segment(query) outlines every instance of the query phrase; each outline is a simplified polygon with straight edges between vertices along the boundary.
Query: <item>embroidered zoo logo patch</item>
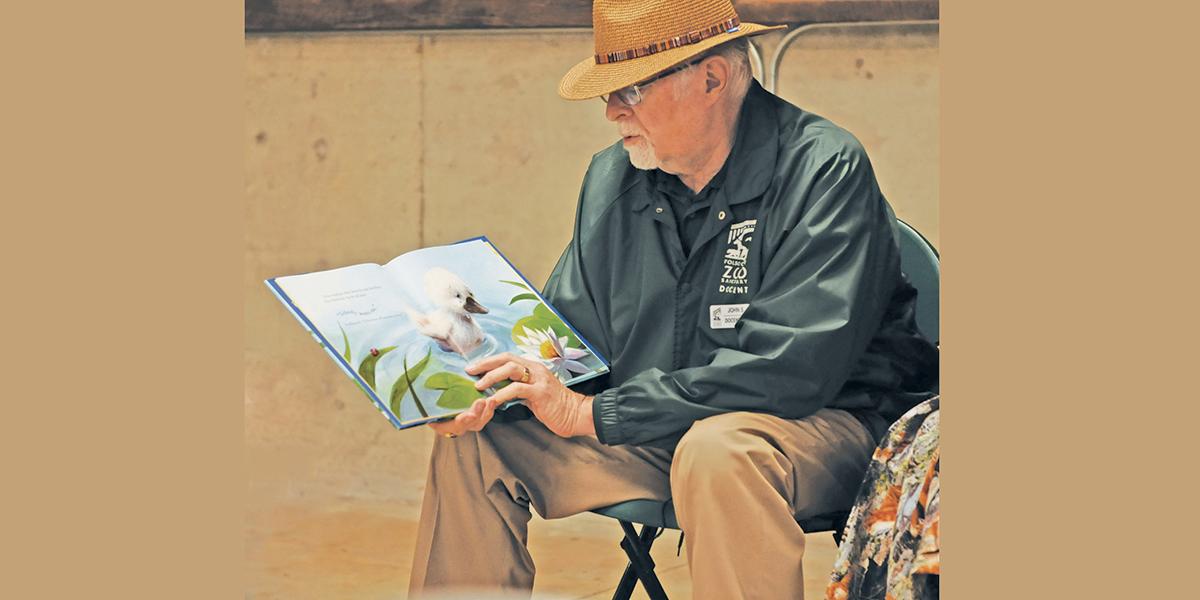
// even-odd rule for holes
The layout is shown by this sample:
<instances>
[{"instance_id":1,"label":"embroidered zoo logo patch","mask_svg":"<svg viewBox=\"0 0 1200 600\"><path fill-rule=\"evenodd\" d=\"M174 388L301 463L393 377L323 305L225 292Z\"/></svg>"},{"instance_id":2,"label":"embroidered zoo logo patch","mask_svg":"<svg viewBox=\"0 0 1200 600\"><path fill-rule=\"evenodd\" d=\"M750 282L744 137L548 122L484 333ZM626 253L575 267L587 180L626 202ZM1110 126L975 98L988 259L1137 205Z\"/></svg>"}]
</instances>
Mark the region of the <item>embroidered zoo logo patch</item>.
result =
<instances>
[{"instance_id":1,"label":"embroidered zoo logo patch","mask_svg":"<svg viewBox=\"0 0 1200 600\"><path fill-rule=\"evenodd\" d=\"M718 289L720 293L736 294L749 292L747 263L749 251L747 244L751 241L757 220L753 219L730 225L727 241L727 247L723 261L723 270Z\"/></svg>"}]
</instances>

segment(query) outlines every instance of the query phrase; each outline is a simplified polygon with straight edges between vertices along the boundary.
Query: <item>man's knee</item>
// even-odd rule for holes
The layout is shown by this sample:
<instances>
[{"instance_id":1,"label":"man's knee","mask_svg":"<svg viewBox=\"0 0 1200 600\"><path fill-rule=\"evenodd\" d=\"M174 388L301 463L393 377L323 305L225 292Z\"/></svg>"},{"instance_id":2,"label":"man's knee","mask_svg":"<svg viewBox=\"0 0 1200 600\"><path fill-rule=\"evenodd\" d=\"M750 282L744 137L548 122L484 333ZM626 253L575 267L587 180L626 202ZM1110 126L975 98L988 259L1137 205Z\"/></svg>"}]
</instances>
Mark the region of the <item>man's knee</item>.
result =
<instances>
[{"instance_id":1,"label":"man's knee","mask_svg":"<svg viewBox=\"0 0 1200 600\"><path fill-rule=\"evenodd\" d=\"M671 470L672 494L677 505L686 503L693 497L733 496L739 488L761 488L764 484L772 486L780 496L789 500L793 489L792 466L784 453L773 443L769 434L754 424L755 416L748 413L727 413L697 421L682 438L675 449Z\"/></svg>"}]
</instances>

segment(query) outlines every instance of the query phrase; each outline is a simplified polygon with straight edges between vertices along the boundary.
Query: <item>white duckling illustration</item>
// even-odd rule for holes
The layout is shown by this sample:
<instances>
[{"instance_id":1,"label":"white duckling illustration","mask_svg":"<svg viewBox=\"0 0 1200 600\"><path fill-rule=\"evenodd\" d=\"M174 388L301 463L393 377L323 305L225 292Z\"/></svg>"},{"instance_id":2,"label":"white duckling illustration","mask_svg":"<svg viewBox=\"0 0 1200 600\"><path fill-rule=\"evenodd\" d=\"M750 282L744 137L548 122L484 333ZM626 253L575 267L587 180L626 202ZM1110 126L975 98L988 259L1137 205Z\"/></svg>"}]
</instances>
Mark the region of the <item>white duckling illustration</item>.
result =
<instances>
[{"instance_id":1,"label":"white duckling illustration","mask_svg":"<svg viewBox=\"0 0 1200 600\"><path fill-rule=\"evenodd\" d=\"M466 357L484 341L486 335L470 313L485 314L490 312L476 300L467 284L457 275L443 268L435 267L426 272L423 279L426 294L436 307L432 312L422 314L410 309L406 309L409 316L415 323L419 332L433 339L443 351L454 352Z\"/></svg>"}]
</instances>

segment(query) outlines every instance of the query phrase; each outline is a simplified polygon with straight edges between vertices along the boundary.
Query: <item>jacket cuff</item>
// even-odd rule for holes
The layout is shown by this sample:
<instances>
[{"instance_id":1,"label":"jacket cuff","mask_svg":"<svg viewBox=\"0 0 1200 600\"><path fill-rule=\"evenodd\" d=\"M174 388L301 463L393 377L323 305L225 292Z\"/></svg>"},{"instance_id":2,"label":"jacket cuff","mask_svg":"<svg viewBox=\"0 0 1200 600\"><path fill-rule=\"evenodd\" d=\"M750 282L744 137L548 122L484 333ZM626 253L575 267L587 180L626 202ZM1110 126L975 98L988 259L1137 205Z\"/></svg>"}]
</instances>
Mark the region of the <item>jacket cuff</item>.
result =
<instances>
[{"instance_id":1,"label":"jacket cuff","mask_svg":"<svg viewBox=\"0 0 1200 600\"><path fill-rule=\"evenodd\" d=\"M621 430L617 407L618 396L616 388L611 388L594 396L592 406L593 418L597 437L600 442L607 445L617 445L625 442L625 437Z\"/></svg>"}]
</instances>

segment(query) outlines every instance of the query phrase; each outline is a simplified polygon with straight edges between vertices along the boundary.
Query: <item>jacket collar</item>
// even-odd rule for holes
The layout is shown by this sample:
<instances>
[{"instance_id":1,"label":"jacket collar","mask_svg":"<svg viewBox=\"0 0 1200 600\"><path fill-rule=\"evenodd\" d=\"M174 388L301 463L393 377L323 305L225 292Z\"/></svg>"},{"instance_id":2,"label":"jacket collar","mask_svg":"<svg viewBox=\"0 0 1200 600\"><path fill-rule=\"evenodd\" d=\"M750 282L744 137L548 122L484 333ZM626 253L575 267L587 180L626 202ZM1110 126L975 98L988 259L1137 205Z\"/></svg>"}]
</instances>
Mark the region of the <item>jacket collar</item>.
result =
<instances>
[{"instance_id":1,"label":"jacket collar","mask_svg":"<svg viewBox=\"0 0 1200 600\"><path fill-rule=\"evenodd\" d=\"M714 203L726 204L721 209L760 197L769 187L775 169L778 151L778 119L771 101L771 94L763 89L755 79L751 84L739 113L734 145L722 169L727 172L719 193L714 195ZM653 198L648 192L654 188L650 172L641 172L636 182L646 187L644 193L638 194L630 208L638 212L647 207Z\"/></svg>"}]
</instances>

